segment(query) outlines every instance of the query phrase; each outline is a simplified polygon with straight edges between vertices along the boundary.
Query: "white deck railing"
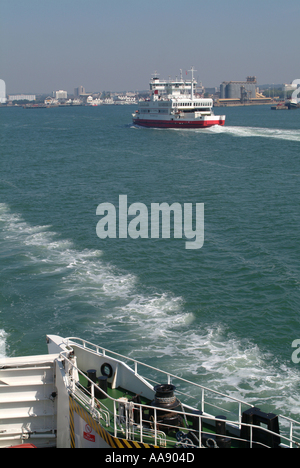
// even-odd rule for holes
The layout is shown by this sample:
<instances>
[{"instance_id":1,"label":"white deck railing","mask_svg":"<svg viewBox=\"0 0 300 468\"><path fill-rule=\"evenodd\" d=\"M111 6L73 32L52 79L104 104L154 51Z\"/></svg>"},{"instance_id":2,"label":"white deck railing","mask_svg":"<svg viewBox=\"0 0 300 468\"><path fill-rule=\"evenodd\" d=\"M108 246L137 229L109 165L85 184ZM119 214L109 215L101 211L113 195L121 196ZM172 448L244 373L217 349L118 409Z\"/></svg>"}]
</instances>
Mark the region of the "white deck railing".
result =
<instances>
[{"instance_id":1,"label":"white deck railing","mask_svg":"<svg viewBox=\"0 0 300 468\"><path fill-rule=\"evenodd\" d=\"M88 341L75 337L69 337L64 340L64 344L72 347L72 343L85 349L101 356L113 357L132 366L135 375L142 377L152 384L156 385L162 383L162 381L157 381L146 377L139 371L141 367L164 377L168 384L176 384L177 382L185 387L193 387L201 390L201 404L199 409L202 414L198 416L199 420L199 430L198 434L203 434L202 429L202 419L209 420L213 426L218 421L224 422L224 419L219 419L207 411L207 407L228 414L236 413L236 419L226 418L226 426L236 430L237 434L243 425L250 428L250 438L248 442L252 446L253 429L257 429L258 426L254 426L242 423L242 415L243 407L250 408L254 406L238 399L208 388L146 364L94 344ZM130 438L130 426L136 438L139 433L140 442L143 442L145 435L145 428L141 422L149 423L149 421L143 421L142 417L143 409L151 409L154 413L153 429L150 434L154 437L155 446L159 440L163 441L164 438L158 429L157 418L157 413L158 409L145 405L134 403L134 407L140 411L140 424L131 423L130 419L125 421L125 436ZM290 418L280 415L279 418L287 430L286 435L280 432L280 436L284 441L285 446L296 447L300 447L300 438L294 435L295 428L300 432L300 423ZM109 418L109 413L114 420L113 427L114 435L117 436L118 426L120 427L118 413L118 400L114 399L107 395L114 403L114 411L112 414L101 402L101 411L99 411L99 418L104 419L107 427L110 425ZM89 402L91 414L95 413L95 388L101 392L104 392L78 368L75 369L91 383L91 392ZM192 413L193 407L182 402L183 412L167 410L171 413L181 414L183 418L190 417L196 418L194 413ZM176 394L183 396L189 399L199 400L200 399L185 392L176 390ZM220 406L213 402L209 401L209 395L218 400L222 399L224 405ZM63 358L67 360L72 367L76 366L65 356L65 352L62 353ZM259 427L260 430L272 434L274 433L263 427ZM238 409L236 412L231 409L232 404L237 405ZM225 408L226 403L230 403L230 409ZM199 435L199 447L201 447L201 438ZM72 382L73 390L75 390L75 383ZM160 422L159 427L164 426ZM179 426L178 431L183 430ZM147 438L150 437L148 430ZM238 436L236 440L240 440Z\"/></svg>"}]
</instances>

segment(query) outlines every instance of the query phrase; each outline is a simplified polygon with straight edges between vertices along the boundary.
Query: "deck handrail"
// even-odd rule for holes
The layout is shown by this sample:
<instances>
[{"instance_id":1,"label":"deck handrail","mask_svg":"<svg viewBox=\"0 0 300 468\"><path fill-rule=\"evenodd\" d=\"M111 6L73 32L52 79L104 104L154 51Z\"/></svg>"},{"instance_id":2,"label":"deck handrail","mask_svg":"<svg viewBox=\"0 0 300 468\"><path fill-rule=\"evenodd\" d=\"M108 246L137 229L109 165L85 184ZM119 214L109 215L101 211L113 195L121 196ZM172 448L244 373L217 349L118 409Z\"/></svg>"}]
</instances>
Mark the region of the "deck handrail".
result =
<instances>
[{"instance_id":1,"label":"deck handrail","mask_svg":"<svg viewBox=\"0 0 300 468\"><path fill-rule=\"evenodd\" d=\"M210 418L215 421L218 421L214 416L210 415L204 411L204 404L217 408L218 408L205 400L205 391L210 392L218 396L232 401L238 404L239 413L238 418L238 422L227 420L226 424L238 427L239 429L243 426L248 426L247 424L242 423L242 405L252 408L255 406L231 396L190 381L176 375L146 364L137 360L105 348L78 337L69 337L64 340L64 344L71 346L73 341L77 346L80 346L84 349L88 349L100 356L114 356L133 363L134 369L130 369L137 375L143 376L142 374L138 374L138 366L144 367L167 376L169 385L171 382L171 378L177 379L192 386L202 389L201 408L204 418ZM279 414L278 417L285 420L289 425L289 437L280 434L280 436L290 443L290 448L294 444L300 447L300 442L293 439L293 430L296 425L300 430L300 423L288 417ZM85 376L89 380L92 385L92 394L94 391L94 387L99 388L97 385ZM68 362L81 373L83 373L70 361ZM260 429L270 433L268 429L260 427ZM147 407L147 405L141 405L135 403L136 406ZM106 396L112 400L118 401L108 395ZM64 351L62 354L65 359L66 357ZM82 343L82 344L74 342L76 340ZM223 408L222 408L223 411L230 412ZM182 392L178 391L178 393L185 394ZM187 409L189 406L184 404ZM93 394L91 399L94 399ZM249 425L252 429L253 426ZM89 348L90 345L93 348ZM152 379L146 379L150 381Z\"/></svg>"},{"instance_id":2,"label":"deck handrail","mask_svg":"<svg viewBox=\"0 0 300 468\"><path fill-rule=\"evenodd\" d=\"M83 343L82 347L86 350L86 344L87 344L96 348L96 353L103 356L107 356L106 352L118 357L123 359L127 361L131 361L134 365L134 373L143 376L137 372L137 366L139 365L150 369L168 376L168 384L171 383L170 377L171 378L177 379L188 384L202 389L213 393L217 395L228 399L241 404L245 405L250 408L254 406L242 400L206 387L200 384L195 383L171 373L157 368L144 363L137 360L129 357L107 349L103 347L96 345L86 340L76 337L67 337L64 341L64 343L70 345L69 340L78 340ZM102 353L98 351L101 349ZM66 339L68 343L65 343Z\"/></svg>"},{"instance_id":3,"label":"deck handrail","mask_svg":"<svg viewBox=\"0 0 300 468\"><path fill-rule=\"evenodd\" d=\"M91 385L91 393L87 392L90 396L89 408L90 414L95 416L95 412L99 412L100 417L102 410L106 417L106 427L110 425L109 418L110 413L113 417L114 422L113 425L114 436L117 437L117 404L119 400L110 396L102 389L98 386L67 357L67 352L63 350L60 354L61 359L67 361L70 366L86 378ZM197 415L188 411L181 411L168 409L168 413L181 414L187 417L198 417L199 423L199 431L193 430L199 434L199 448L203 448L201 441L201 435L208 433L202 429L202 419L211 421L215 423L219 421L224 423L224 420L206 413ZM266 428L252 424L240 423L240 427L249 427L250 431L250 440L242 439L239 437L229 436L233 441L233 439L249 443L251 449L253 442L257 444L257 442L253 440L253 429L257 429L257 426L263 432L278 436L278 434ZM142 415L142 408L147 408L154 411L154 444L157 445L157 442L160 436L159 433L157 421L157 413L162 409L140 403L134 402L134 407L139 409L140 414ZM105 394L113 403L114 412L112 413L101 401L101 404L105 409L96 408L95 402L100 403L98 399L95 396L95 389ZM83 403L84 403L75 392L75 383L73 380L73 374L68 374L68 379L70 379L70 390L74 397ZM300 443L292 439L291 434L289 438L280 433L280 438L283 439L290 444L290 448L294 444L299 447ZM226 419L226 426L237 427L237 422L235 421ZM140 442L143 442L143 427L140 423L140 428L139 432L140 436ZM126 419L125 429L127 438L129 436L128 427L128 422ZM291 421L291 423L296 422L290 418L284 418ZM132 424L137 428L139 426L136 422ZM181 427L174 426L174 427L181 431ZM160 423L160 426L165 426L165 423ZM141 423L143 422L142 417L141 418Z\"/></svg>"}]
</instances>

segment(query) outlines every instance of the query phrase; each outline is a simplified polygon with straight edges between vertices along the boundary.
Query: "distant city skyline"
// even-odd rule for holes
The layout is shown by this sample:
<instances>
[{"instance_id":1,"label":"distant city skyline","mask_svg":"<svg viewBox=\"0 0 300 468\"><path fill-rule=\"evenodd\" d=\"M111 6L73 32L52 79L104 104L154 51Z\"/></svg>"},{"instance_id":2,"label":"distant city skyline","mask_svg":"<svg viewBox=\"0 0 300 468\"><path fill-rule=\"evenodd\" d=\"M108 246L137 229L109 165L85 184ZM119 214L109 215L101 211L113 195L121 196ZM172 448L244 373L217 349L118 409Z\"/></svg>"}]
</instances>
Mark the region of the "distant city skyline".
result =
<instances>
[{"instance_id":1,"label":"distant city skyline","mask_svg":"<svg viewBox=\"0 0 300 468\"><path fill-rule=\"evenodd\" d=\"M38 0L0 0L0 79L5 81L7 94L41 94L63 89L72 95L76 87L83 86L88 92L117 91L135 91L146 90L152 74L157 70L161 78L174 78L194 66L196 70L195 78L207 87L219 87L223 81L244 81L248 75L257 75L258 85L289 83L300 77L297 48L299 32L300 4L298 0L288 0L284 2L277 0L248 1L238 0L215 0L213 4L200 0L165 0L146 2L135 0L112 0L104 3L99 0L54 0L48 2Z\"/></svg>"},{"instance_id":2,"label":"distant city skyline","mask_svg":"<svg viewBox=\"0 0 300 468\"><path fill-rule=\"evenodd\" d=\"M85 90L85 88L81 86L76 88L72 91L69 92L64 90L56 90L32 94L27 94L20 92L6 94L6 83L0 79L0 103L6 103L6 101L23 100L21 99L30 101L34 100L38 97L48 96L57 98L57 96L61 99L66 99L70 96L77 97L85 95L85 96L92 95L103 94L103 92L98 90L92 91ZM260 85L263 90L268 89L272 92L272 87L275 89L287 90L294 89L292 83L288 84L282 83L265 83ZM104 91L104 93L109 93L112 95L136 95L140 93L149 93L149 88L147 89L133 91L124 89L120 90L110 90ZM218 86L214 87L206 86L207 87L202 86L205 92L208 92L212 94L221 92L224 81ZM254 85L259 89L259 84ZM82 88L82 92L77 91ZM235 83L235 80L231 82ZM232 83L230 82L225 82L226 83Z\"/></svg>"}]
</instances>

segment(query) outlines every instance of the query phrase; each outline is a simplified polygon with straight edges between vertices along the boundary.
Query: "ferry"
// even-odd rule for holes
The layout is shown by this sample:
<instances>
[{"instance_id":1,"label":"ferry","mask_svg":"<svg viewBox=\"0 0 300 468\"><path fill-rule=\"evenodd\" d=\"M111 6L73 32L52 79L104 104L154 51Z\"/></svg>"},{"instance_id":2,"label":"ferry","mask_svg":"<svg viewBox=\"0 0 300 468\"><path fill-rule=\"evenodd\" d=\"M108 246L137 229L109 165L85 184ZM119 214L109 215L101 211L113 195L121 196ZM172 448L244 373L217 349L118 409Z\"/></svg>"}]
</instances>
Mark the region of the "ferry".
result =
<instances>
[{"instance_id":1,"label":"ferry","mask_svg":"<svg viewBox=\"0 0 300 468\"><path fill-rule=\"evenodd\" d=\"M171 450L207 448L297 448L300 443L300 424L293 419L271 413L229 395L223 394L175 375L113 352L80 338L48 335L46 339L48 350L46 355L1 358L0 363L0 448L90 448L123 449L149 448L154 454L157 449Z\"/></svg>"},{"instance_id":2,"label":"ferry","mask_svg":"<svg viewBox=\"0 0 300 468\"><path fill-rule=\"evenodd\" d=\"M166 81L160 80L156 74L150 81L150 98L146 100L140 100L138 110L132 114L134 124L139 126L161 128L191 128L196 129L225 124L225 115L214 115L212 110L213 104L213 100L209 98L201 98L196 95L195 91L197 83L193 74L195 70L192 66L192 77L191 81L184 81L182 77L182 70L180 79L174 81L168 80Z\"/></svg>"}]
</instances>

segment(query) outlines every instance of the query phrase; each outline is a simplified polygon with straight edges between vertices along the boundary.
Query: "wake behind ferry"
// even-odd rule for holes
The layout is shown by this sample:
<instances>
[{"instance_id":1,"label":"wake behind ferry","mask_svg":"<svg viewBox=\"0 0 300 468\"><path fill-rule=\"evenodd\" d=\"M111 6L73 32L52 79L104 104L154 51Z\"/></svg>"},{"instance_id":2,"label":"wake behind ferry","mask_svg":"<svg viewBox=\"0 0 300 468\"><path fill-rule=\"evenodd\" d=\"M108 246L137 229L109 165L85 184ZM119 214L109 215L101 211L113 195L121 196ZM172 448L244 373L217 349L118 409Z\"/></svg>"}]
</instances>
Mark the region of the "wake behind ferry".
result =
<instances>
[{"instance_id":1,"label":"wake behind ferry","mask_svg":"<svg viewBox=\"0 0 300 468\"><path fill-rule=\"evenodd\" d=\"M150 84L150 99L139 102L139 108L133 115L133 123L138 126L161 128L203 128L218 125L224 126L225 122L225 115L215 116L212 110L213 104L213 100L209 98L200 98L195 93L197 83L194 79L193 74L195 70L191 67L192 77L191 81L184 81L181 74L180 80L170 81L162 81L156 76L151 79Z\"/></svg>"},{"instance_id":2,"label":"wake behind ferry","mask_svg":"<svg viewBox=\"0 0 300 468\"><path fill-rule=\"evenodd\" d=\"M43 355L5 358L0 359L0 447L45 448L105 448L109 449L136 448L164 449L231 448L289 448L300 447L300 424L290 418L267 412L239 399L218 392L169 373L118 354L79 338L47 335L48 354Z\"/></svg>"}]
</instances>

